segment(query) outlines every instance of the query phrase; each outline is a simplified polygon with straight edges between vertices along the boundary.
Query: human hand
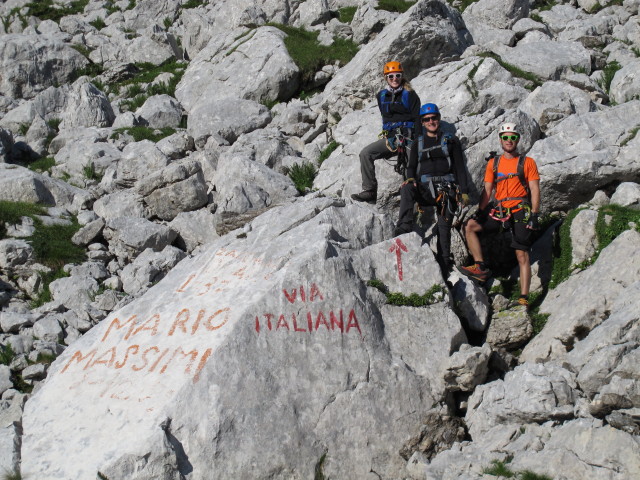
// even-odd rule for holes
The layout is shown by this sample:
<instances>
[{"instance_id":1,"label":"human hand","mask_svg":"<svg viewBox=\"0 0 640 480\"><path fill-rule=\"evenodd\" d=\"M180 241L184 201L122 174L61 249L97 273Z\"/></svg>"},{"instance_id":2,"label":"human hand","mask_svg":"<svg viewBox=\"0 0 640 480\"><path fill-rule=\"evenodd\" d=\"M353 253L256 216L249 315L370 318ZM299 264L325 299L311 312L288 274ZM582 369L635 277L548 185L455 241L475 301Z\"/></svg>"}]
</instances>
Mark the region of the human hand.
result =
<instances>
[{"instance_id":1,"label":"human hand","mask_svg":"<svg viewBox=\"0 0 640 480\"><path fill-rule=\"evenodd\" d=\"M526 226L526 228L533 230L538 230L540 229L539 220L539 214L537 213L531 212L529 220Z\"/></svg>"},{"instance_id":2,"label":"human hand","mask_svg":"<svg viewBox=\"0 0 640 480\"><path fill-rule=\"evenodd\" d=\"M461 202L463 206L465 206L469 205L470 202L469 195L465 193L464 193L462 194L461 195Z\"/></svg>"}]
</instances>

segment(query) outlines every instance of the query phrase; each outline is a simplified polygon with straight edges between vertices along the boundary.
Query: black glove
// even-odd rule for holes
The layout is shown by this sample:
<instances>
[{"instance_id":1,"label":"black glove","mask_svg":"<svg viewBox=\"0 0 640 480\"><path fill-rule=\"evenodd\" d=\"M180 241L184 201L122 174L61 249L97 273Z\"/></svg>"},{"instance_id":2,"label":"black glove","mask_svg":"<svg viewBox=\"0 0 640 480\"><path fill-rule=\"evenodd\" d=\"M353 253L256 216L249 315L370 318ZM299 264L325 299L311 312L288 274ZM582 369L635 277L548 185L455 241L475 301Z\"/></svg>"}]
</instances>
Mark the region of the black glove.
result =
<instances>
[{"instance_id":1,"label":"black glove","mask_svg":"<svg viewBox=\"0 0 640 480\"><path fill-rule=\"evenodd\" d=\"M526 228L533 230L538 230L540 229L539 220L539 214L537 213L532 212L530 215L529 220L526 226Z\"/></svg>"}]
</instances>

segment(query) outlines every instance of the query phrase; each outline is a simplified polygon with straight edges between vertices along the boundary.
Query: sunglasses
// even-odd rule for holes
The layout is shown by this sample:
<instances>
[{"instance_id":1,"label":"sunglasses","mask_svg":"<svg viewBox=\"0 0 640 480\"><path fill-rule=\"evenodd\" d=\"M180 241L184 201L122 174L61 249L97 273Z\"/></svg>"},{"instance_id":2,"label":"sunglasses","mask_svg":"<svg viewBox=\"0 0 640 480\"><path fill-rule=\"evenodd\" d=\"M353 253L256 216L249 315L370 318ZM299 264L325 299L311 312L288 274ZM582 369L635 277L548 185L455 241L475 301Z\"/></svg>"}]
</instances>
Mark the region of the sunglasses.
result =
<instances>
[{"instance_id":1,"label":"sunglasses","mask_svg":"<svg viewBox=\"0 0 640 480\"><path fill-rule=\"evenodd\" d=\"M439 121L439 117L437 116L430 116L428 117L423 117L422 120L423 123L427 123L432 122Z\"/></svg>"},{"instance_id":2,"label":"sunglasses","mask_svg":"<svg viewBox=\"0 0 640 480\"><path fill-rule=\"evenodd\" d=\"M504 141L509 141L507 140L516 141L519 139L519 135L501 135L500 138Z\"/></svg>"},{"instance_id":3,"label":"sunglasses","mask_svg":"<svg viewBox=\"0 0 640 480\"><path fill-rule=\"evenodd\" d=\"M391 80L394 79L401 79L403 75L402 73L390 73L392 74L387 74L386 77Z\"/></svg>"}]
</instances>

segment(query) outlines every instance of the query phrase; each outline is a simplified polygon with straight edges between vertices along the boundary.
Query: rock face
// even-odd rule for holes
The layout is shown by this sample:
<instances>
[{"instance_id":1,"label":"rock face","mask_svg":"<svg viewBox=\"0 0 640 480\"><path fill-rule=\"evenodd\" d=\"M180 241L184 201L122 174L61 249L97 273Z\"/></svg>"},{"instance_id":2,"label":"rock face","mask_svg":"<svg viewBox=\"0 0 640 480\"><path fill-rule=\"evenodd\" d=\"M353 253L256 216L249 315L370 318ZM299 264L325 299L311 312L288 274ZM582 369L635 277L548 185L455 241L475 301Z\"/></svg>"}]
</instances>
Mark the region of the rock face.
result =
<instances>
[{"instance_id":1,"label":"rock face","mask_svg":"<svg viewBox=\"0 0 640 480\"><path fill-rule=\"evenodd\" d=\"M334 238L359 238L381 248L370 255L395 258L382 234L391 227L370 211L335 200L317 199L273 210L253 222L246 238L224 237L190 260L181 262L162 282L87 333L52 365L46 385L29 401L25 415L22 472L39 472L40 478L84 478L98 471L109 478L122 478L135 469L137 478L176 478L189 472L193 478L210 478L211 467L222 477L265 475L284 470L299 478L312 476L317 467L329 476L354 475L363 479L371 470L388 479L403 467L397 451L409 432L417 431L419 418L439 396L423 376L395 361L406 348L403 340L389 348L382 313L369 299L372 293L350 265L350 248L358 244L337 244ZM83 420L73 424L74 435L52 449L51 439L66 436L71 424L59 420L70 415ZM61 464L56 459L77 440L77 456ZM406 281L418 275L423 264L413 262L402 271ZM425 328L421 324L407 323L405 334ZM448 333L448 344L460 331L460 325ZM56 408L40 408L57 397ZM363 229L364 225L377 226L373 232ZM247 374L237 382L239 369ZM342 426L339 432L334 428L337 420Z\"/></svg>"}]
</instances>

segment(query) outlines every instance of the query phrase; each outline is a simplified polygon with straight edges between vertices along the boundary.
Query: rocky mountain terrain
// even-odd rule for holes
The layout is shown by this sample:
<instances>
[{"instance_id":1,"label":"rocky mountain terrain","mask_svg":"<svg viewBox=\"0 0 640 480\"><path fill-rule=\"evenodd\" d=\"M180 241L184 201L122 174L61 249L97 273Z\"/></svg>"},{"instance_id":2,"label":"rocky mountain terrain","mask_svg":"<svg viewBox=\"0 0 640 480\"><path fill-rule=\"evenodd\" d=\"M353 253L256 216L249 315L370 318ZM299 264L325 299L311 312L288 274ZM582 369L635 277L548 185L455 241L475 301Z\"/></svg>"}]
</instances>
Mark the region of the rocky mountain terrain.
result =
<instances>
[{"instance_id":1,"label":"rocky mountain terrain","mask_svg":"<svg viewBox=\"0 0 640 480\"><path fill-rule=\"evenodd\" d=\"M0 465L6 479L115 480L293 479L564 480L640 478L640 95L640 3L636 0L417 0L38 0L3 0L0 7ZM388 60L400 60L422 102L438 103L446 126L461 139L472 181L480 189L488 152L499 148L496 129L502 122L516 122L524 134L520 147L536 160L540 171L544 225L532 250L532 309L516 306L518 268L504 237L483 239L495 277L482 287L455 272L444 279L434 255L433 218L428 210L414 232L394 238L400 178L391 161L376 161L379 188L376 205L351 201L361 184L358 154L381 130L374 94L384 86L381 69ZM451 242L456 264L469 261L458 223Z\"/></svg>"}]
</instances>

